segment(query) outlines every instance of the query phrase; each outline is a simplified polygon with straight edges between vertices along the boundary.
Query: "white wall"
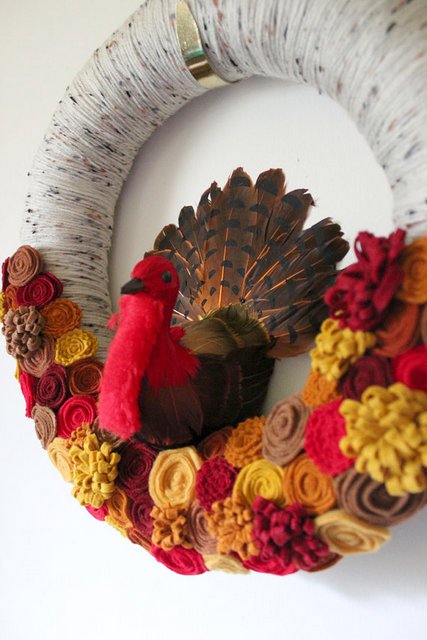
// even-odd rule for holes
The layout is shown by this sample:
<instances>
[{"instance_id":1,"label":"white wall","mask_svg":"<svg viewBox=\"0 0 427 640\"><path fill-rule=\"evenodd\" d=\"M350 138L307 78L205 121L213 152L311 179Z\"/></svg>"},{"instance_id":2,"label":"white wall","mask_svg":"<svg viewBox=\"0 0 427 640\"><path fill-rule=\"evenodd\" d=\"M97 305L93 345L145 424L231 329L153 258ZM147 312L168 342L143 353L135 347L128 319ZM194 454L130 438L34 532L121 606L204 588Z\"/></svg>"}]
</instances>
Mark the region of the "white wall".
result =
<instances>
[{"instance_id":1,"label":"white wall","mask_svg":"<svg viewBox=\"0 0 427 640\"><path fill-rule=\"evenodd\" d=\"M422 637L426 622L427 576L426 511L412 521L393 530L393 540L376 555L347 559L329 571L312 575L302 573L282 578L259 575L235 576L214 573L185 578L168 572L145 552L121 538L116 531L93 520L70 495L70 486L64 483L37 442L31 421L23 417L24 403L13 375L14 361L5 355L2 343L0 354L0 419L1 427L0 468L0 637L6 640L97 639L107 640L118 637L185 638L253 638L279 636L305 640L315 635L318 640L374 638L387 639ZM391 197L385 178L364 142L340 107L309 89L268 80L252 80L232 88L208 94L179 113L151 138L139 156L120 203L111 267L113 296L117 299L118 289L163 222L174 221L182 204L195 204L203 189L215 178L221 185L235 166L242 165L254 175L271 166L285 167L290 188L309 187L318 205L313 220L330 214L342 223L351 239L362 228L385 233L390 230ZM12 253L19 244L19 227L27 185L26 174L51 115L66 86L91 53L137 6L135 0L16 0L0 3L0 174L1 194L0 259ZM284 364L276 376L274 392L270 402L301 386L306 360Z\"/></svg>"}]
</instances>

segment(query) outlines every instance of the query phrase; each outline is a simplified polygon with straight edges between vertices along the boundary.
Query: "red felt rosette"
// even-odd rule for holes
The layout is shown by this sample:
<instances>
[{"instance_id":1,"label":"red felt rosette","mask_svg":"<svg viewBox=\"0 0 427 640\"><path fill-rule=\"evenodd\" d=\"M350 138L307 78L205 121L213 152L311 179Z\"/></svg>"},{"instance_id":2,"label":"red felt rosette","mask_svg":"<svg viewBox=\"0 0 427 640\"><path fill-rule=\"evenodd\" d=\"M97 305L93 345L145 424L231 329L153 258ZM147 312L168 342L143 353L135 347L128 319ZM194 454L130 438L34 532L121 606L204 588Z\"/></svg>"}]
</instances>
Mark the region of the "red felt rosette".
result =
<instances>
[{"instance_id":1,"label":"red felt rosette","mask_svg":"<svg viewBox=\"0 0 427 640\"><path fill-rule=\"evenodd\" d=\"M151 552L158 562L162 563L169 569L181 575L200 575L208 570L205 565L202 556L192 549L185 549L182 547L178 546L167 552L160 548L152 545Z\"/></svg>"},{"instance_id":2,"label":"red felt rosette","mask_svg":"<svg viewBox=\"0 0 427 640\"><path fill-rule=\"evenodd\" d=\"M65 368L60 365L52 364L41 378L38 379L35 389L35 397L36 401L39 405L46 406L52 409L58 409L64 402L68 394L67 381L67 372Z\"/></svg>"},{"instance_id":3,"label":"red felt rosette","mask_svg":"<svg viewBox=\"0 0 427 640\"><path fill-rule=\"evenodd\" d=\"M286 566L276 556L272 556L266 559L259 556L252 556L247 560L240 560L245 568L252 571L264 573L281 576L289 575L298 571L298 568L291 563Z\"/></svg>"},{"instance_id":4,"label":"red felt rosette","mask_svg":"<svg viewBox=\"0 0 427 640\"><path fill-rule=\"evenodd\" d=\"M43 272L24 286L18 288L16 293L18 305L21 305L41 307L45 305L61 295L63 289L61 281L55 276L48 272Z\"/></svg>"},{"instance_id":5,"label":"red felt rosette","mask_svg":"<svg viewBox=\"0 0 427 640\"><path fill-rule=\"evenodd\" d=\"M108 505L104 502L104 504L99 508L95 508L89 505L86 505L86 510L96 519L100 521L104 521L105 517L109 515Z\"/></svg>"},{"instance_id":6,"label":"red felt rosette","mask_svg":"<svg viewBox=\"0 0 427 640\"><path fill-rule=\"evenodd\" d=\"M202 506L208 511L210 511L213 503L219 500L223 500L231 494L237 473L233 466L224 457L216 457L203 463L197 474L196 483L196 496Z\"/></svg>"},{"instance_id":7,"label":"red felt rosette","mask_svg":"<svg viewBox=\"0 0 427 640\"><path fill-rule=\"evenodd\" d=\"M156 456L156 452L148 446L135 440L129 440L120 451L121 457L118 468L119 474L117 479L117 483L131 498L135 498L139 495L146 493L148 490L148 481L150 472Z\"/></svg>"},{"instance_id":8,"label":"red felt rosette","mask_svg":"<svg viewBox=\"0 0 427 640\"><path fill-rule=\"evenodd\" d=\"M6 259L2 264L2 292L4 293L8 285L10 284L8 274L8 266L10 258L6 258Z\"/></svg>"},{"instance_id":9,"label":"red felt rosette","mask_svg":"<svg viewBox=\"0 0 427 640\"><path fill-rule=\"evenodd\" d=\"M403 230L398 229L387 238L377 237L367 232L358 233L355 244L355 251L357 258L357 262L344 269L338 276L334 285L325 293L325 302L330 308L332 317L339 320L341 327L349 326L353 331L361 330L367 331L375 327L382 321L389 305L403 278L403 271L398 262L399 255L403 249L405 234Z\"/></svg>"},{"instance_id":10,"label":"red felt rosette","mask_svg":"<svg viewBox=\"0 0 427 640\"><path fill-rule=\"evenodd\" d=\"M393 360L393 369L396 380L404 384L414 390L419 390L427 392L427 346L421 345L397 356Z\"/></svg>"},{"instance_id":11,"label":"red felt rosette","mask_svg":"<svg viewBox=\"0 0 427 640\"><path fill-rule=\"evenodd\" d=\"M60 407L57 418L57 436L65 439L69 438L72 432L78 428L84 423L92 424L96 416L97 411L95 398L88 396L75 396L70 398Z\"/></svg>"},{"instance_id":12,"label":"red felt rosette","mask_svg":"<svg viewBox=\"0 0 427 640\"><path fill-rule=\"evenodd\" d=\"M32 411L34 407L35 403L34 391L37 380L34 376L22 370L19 375L19 380L21 388L26 404L26 417L31 418L32 416Z\"/></svg>"},{"instance_id":13,"label":"red felt rosette","mask_svg":"<svg viewBox=\"0 0 427 640\"><path fill-rule=\"evenodd\" d=\"M345 422L344 418L339 414L339 409L342 399L338 399L314 410L308 420L306 428L306 434L304 447L307 454L322 472L330 476L334 476L340 473L352 465L354 460L344 455L339 448L339 443L342 437L346 436Z\"/></svg>"},{"instance_id":14,"label":"red felt rosette","mask_svg":"<svg viewBox=\"0 0 427 640\"><path fill-rule=\"evenodd\" d=\"M359 358L349 369L342 381L341 392L343 397L359 400L363 392L367 387L375 385L386 387L392 383L393 377L390 361L385 357L369 355Z\"/></svg>"}]
</instances>

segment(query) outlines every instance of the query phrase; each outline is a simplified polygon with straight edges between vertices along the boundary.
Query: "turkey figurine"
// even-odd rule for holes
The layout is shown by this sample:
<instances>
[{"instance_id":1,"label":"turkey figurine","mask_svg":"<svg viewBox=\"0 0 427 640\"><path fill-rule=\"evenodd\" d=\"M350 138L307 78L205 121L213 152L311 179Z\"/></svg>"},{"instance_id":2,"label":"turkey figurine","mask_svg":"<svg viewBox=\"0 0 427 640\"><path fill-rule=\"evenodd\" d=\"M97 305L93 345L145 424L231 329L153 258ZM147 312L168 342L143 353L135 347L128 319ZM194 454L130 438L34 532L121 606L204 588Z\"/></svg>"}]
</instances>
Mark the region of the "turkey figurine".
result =
<instances>
[{"instance_id":1,"label":"turkey figurine","mask_svg":"<svg viewBox=\"0 0 427 640\"><path fill-rule=\"evenodd\" d=\"M276 359L301 354L307 350L327 313L322 297L337 275L336 265L349 250L339 225L327 218L307 229L302 229L310 207L314 204L311 196L305 189L285 193L285 176L281 169L271 169L261 174L254 185L247 173L237 168L222 191L215 182L203 193L196 213L191 206L181 209L178 224L165 226L156 239L153 248L133 269L130 281L122 287L116 332L110 345L103 373L99 401L99 426L125 440L134 437L159 448L187 445L226 425L234 425L248 417L260 415Z\"/></svg>"}]
</instances>

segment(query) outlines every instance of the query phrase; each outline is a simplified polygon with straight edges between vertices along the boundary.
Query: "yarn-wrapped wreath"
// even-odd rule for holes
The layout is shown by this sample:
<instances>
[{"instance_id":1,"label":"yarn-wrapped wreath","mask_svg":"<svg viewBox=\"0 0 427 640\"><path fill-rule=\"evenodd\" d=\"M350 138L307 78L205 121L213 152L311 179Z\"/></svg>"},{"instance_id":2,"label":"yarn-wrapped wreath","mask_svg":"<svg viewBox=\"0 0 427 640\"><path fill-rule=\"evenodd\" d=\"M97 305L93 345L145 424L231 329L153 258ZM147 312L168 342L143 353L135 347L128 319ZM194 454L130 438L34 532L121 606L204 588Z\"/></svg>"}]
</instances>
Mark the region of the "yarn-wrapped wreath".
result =
<instances>
[{"instance_id":1,"label":"yarn-wrapped wreath","mask_svg":"<svg viewBox=\"0 0 427 640\"><path fill-rule=\"evenodd\" d=\"M191 576L215 569L236 573L255 571L281 575L326 569L348 554L376 551L390 536L388 528L412 516L427 503L427 242L426 91L425 76L427 8L424 2L354 2L338 0L322 29L316 20L327 8L326 0L312 2L295 0L188 2L203 33L203 47L218 75L230 81L251 75L272 75L311 83L339 100L356 119L388 175L393 189L395 231L387 238L361 231L355 242L356 262L342 271L322 295L328 317L321 323L311 354L311 371L300 394L279 402L267 416L253 415L215 430L187 446L159 448L132 436L124 440L122 430L107 429L98 415L100 387L105 384L104 365L112 333L105 327L112 311L108 291L107 264L115 203L137 151L156 126L203 89L181 53L175 30L175 2L146 2L96 54L67 90L34 163L22 234L23 245L4 262L0 310L7 350L17 361L17 374L26 402L26 415L33 418L38 437L65 481L73 483L73 494L95 519L106 521L173 571ZM294 215L304 194L294 192L279 200ZM177 232L190 245L181 220ZM210 189L210 216L217 191ZM377 65L364 66L366 52ZM250 187L242 173L238 187ZM207 62L200 49L193 58ZM336 45L332 54L329 46L332 36ZM172 267L164 281L174 278Z\"/></svg>"}]
</instances>

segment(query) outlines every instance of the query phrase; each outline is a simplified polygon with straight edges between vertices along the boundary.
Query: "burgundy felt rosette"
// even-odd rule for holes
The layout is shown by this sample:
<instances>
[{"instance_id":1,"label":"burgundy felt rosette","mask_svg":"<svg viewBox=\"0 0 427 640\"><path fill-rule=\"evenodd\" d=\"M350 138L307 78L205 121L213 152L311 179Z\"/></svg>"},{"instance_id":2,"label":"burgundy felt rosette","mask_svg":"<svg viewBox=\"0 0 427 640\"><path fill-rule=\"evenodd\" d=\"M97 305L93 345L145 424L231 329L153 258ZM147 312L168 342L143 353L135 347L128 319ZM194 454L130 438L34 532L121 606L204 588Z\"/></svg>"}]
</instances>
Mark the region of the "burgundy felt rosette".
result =
<instances>
[{"instance_id":1,"label":"burgundy felt rosette","mask_svg":"<svg viewBox=\"0 0 427 640\"><path fill-rule=\"evenodd\" d=\"M70 437L71 433L80 427L84 424L92 424L96 416L97 411L95 398L89 396L74 396L70 398L60 407L57 418L57 436L66 439Z\"/></svg>"},{"instance_id":2,"label":"burgundy felt rosette","mask_svg":"<svg viewBox=\"0 0 427 640\"><path fill-rule=\"evenodd\" d=\"M150 472L156 456L156 452L148 446L141 443L136 440L129 440L120 451L119 473L117 483L131 498L135 498L140 495L148 491L148 481Z\"/></svg>"},{"instance_id":3,"label":"burgundy felt rosette","mask_svg":"<svg viewBox=\"0 0 427 640\"><path fill-rule=\"evenodd\" d=\"M43 272L24 286L17 288L17 301L19 305L24 305L28 306L33 305L37 307L42 307L57 297L61 296L63 288L61 281L52 274L48 272Z\"/></svg>"},{"instance_id":4,"label":"burgundy felt rosette","mask_svg":"<svg viewBox=\"0 0 427 640\"><path fill-rule=\"evenodd\" d=\"M46 406L52 409L58 409L63 403L68 395L67 380L67 372L65 368L57 364L52 364L43 376L37 380L35 391L35 397L36 401L39 405Z\"/></svg>"},{"instance_id":5,"label":"burgundy felt rosette","mask_svg":"<svg viewBox=\"0 0 427 640\"><path fill-rule=\"evenodd\" d=\"M359 358L349 369L342 381L341 391L344 398L349 398L359 400L363 392L367 387L375 385L386 387L392 383L393 376L390 361L385 357L369 355Z\"/></svg>"},{"instance_id":6,"label":"burgundy felt rosette","mask_svg":"<svg viewBox=\"0 0 427 640\"><path fill-rule=\"evenodd\" d=\"M147 540L151 540L153 529L153 519L151 516L151 512L155 504L148 493L139 494L131 503L130 510L130 517L134 526Z\"/></svg>"}]
</instances>

